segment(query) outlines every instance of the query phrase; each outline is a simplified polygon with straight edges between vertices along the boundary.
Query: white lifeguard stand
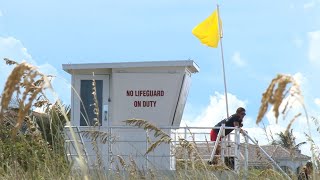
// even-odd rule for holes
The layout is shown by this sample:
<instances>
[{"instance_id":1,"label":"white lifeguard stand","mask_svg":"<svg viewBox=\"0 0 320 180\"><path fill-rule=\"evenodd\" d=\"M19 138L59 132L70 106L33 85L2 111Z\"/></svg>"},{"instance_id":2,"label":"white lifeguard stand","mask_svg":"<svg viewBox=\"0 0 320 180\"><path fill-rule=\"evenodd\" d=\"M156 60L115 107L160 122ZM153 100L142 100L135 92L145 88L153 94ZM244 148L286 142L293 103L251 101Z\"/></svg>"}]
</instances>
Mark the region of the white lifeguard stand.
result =
<instances>
[{"instance_id":1,"label":"white lifeguard stand","mask_svg":"<svg viewBox=\"0 0 320 180\"><path fill-rule=\"evenodd\" d=\"M81 140L89 167L93 167L97 165L97 155L90 138L83 136L83 132L94 129L111 134L115 139L112 143L109 138L108 142L98 144L98 149L102 158L103 163L106 168L115 168L117 155L134 160L138 167L144 169L151 167L155 167L156 169L167 170L175 168L171 153L171 146L168 144L162 144L153 152L146 156L145 155L148 145L147 139L148 135L146 131L140 128L129 128L124 121L131 118L143 119L159 127L170 127L165 132L170 133L172 128L179 128L189 89L191 80L191 74L199 71L199 67L191 60L184 60L180 61L161 61L139 62L109 63L69 64L63 64L63 69L67 72L72 75L71 110L71 125L75 133L79 135L79 140L75 140L69 139L69 157L79 156L71 144ZM98 126L94 126L96 115L94 112L94 99L92 93L93 91L92 80L95 79L96 94L99 109ZM66 131L66 135L71 134Z\"/></svg>"}]
</instances>

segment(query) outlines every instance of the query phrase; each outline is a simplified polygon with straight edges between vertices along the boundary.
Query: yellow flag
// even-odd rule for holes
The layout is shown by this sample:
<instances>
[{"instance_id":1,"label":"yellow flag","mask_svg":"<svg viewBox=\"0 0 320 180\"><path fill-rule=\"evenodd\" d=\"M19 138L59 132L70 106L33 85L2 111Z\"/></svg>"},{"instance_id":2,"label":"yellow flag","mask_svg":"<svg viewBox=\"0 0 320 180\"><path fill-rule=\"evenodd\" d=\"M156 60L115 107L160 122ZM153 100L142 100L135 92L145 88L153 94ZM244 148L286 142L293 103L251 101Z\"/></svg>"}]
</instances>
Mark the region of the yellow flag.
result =
<instances>
[{"instance_id":1,"label":"yellow flag","mask_svg":"<svg viewBox=\"0 0 320 180\"><path fill-rule=\"evenodd\" d=\"M201 42L202 43L210 47L216 48L218 47L218 43L220 39L219 27L218 20L219 19L217 10L215 10L209 17L195 27L192 31L192 32ZM220 29L222 29L222 23L220 19Z\"/></svg>"}]
</instances>

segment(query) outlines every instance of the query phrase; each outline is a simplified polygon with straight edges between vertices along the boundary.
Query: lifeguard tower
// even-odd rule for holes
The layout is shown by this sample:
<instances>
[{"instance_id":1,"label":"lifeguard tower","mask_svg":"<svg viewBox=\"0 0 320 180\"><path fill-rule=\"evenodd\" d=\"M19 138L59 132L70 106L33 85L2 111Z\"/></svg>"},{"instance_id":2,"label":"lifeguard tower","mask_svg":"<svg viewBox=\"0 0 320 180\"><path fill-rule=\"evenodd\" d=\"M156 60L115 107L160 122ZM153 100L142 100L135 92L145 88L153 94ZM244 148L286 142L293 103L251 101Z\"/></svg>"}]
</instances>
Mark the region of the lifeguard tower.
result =
<instances>
[{"instance_id":1,"label":"lifeguard tower","mask_svg":"<svg viewBox=\"0 0 320 180\"><path fill-rule=\"evenodd\" d=\"M109 63L69 64L63 64L63 69L72 76L71 109L71 122L66 130L68 154L70 159L84 155L89 167L94 167L102 163L105 168L112 169L117 166L117 156L133 159L139 168L146 169L150 167L154 167L165 170L174 169L174 157L171 153L171 144L162 144L153 152L146 156L145 154L148 147L148 138L152 138L153 134L149 136L147 132L140 128L131 128L126 125L125 120L134 118L139 119L143 119L161 128L170 135L172 129L179 128L188 93L190 86L192 73L199 73L199 68L193 60L182 60L180 61L161 61L139 62ZM95 144L91 143L93 135L90 136L90 132L98 131L109 137ZM76 149L75 143L80 144L83 150L79 153ZM77 136L72 136L71 131ZM94 103L96 98L98 103Z\"/></svg>"}]
</instances>

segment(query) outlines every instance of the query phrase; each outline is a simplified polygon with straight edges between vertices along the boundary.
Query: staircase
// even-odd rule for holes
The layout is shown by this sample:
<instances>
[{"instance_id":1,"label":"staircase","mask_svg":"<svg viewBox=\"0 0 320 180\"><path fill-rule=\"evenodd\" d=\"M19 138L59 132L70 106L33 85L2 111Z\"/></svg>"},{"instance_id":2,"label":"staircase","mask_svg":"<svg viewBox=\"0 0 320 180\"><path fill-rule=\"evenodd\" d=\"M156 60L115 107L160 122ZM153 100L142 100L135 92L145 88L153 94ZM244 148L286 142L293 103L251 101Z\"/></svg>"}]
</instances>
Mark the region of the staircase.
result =
<instances>
[{"instance_id":1,"label":"staircase","mask_svg":"<svg viewBox=\"0 0 320 180\"><path fill-rule=\"evenodd\" d=\"M75 158L82 158L87 165L88 159L88 154L86 150L81 132L78 126L65 126L64 132L65 134L65 150L68 161L71 163L77 159Z\"/></svg>"}]
</instances>

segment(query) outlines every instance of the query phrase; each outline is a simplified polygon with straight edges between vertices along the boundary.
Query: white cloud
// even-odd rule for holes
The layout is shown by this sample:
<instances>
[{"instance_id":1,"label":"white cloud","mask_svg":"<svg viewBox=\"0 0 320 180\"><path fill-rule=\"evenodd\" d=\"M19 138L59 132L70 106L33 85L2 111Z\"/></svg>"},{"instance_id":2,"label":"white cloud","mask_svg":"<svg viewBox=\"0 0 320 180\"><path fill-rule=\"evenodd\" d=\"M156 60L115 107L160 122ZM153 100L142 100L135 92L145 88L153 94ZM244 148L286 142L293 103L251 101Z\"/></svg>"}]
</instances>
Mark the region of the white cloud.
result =
<instances>
[{"instance_id":1,"label":"white cloud","mask_svg":"<svg viewBox=\"0 0 320 180\"><path fill-rule=\"evenodd\" d=\"M294 73L293 77L296 82L299 86L303 86L304 82L307 81L306 77L300 72L299 72L295 74Z\"/></svg>"},{"instance_id":2,"label":"white cloud","mask_svg":"<svg viewBox=\"0 0 320 180\"><path fill-rule=\"evenodd\" d=\"M9 71L12 67L5 65L4 61L1 60L4 58L8 58L16 61L19 62L25 61L29 63L38 67L40 71L46 74L50 74L55 75L57 74L57 70L51 65L47 63L42 64L38 65L37 63L28 52L27 48L25 48L21 41L16 39L13 37L0 37L0 64L1 70L5 70L0 72L1 73L1 77L4 77L4 75L8 75Z\"/></svg>"},{"instance_id":3,"label":"white cloud","mask_svg":"<svg viewBox=\"0 0 320 180\"><path fill-rule=\"evenodd\" d=\"M0 37L0 49L1 55L0 53L1 58L7 57L11 59L22 60L30 61L33 63L31 55L28 52L21 42L13 37Z\"/></svg>"},{"instance_id":4,"label":"white cloud","mask_svg":"<svg viewBox=\"0 0 320 180\"><path fill-rule=\"evenodd\" d=\"M316 127L310 119L310 126L307 126L305 113L303 107L301 103L295 99L291 98L285 98L279 109L280 115L277 122L272 109L274 107L269 107L269 111L265 114L265 125L266 131L262 128L262 124L256 125L255 122L255 118L249 117L251 116L246 116L244 120L244 129L248 131L249 136L254 139L258 140L260 145L265 145L271 143L272 140L271 135L272 135L274 139L278 139L277 134L285 131L293 117L299 113L303 113L292 125L290 129L293 129L293 133L296 138L296 143L307 142L307 138L305 135L305 133L309 134L309 127L313 138L314 137L316 137L320 134L316 131ZM206 107L199 111L201 112L196 113L192 107L193 113L192 117L186 118L184 117L181 123L183 127L185 124L190 127L212 127L222 119L226 116L225 103L225 99L224 95L216 92L210 98L210 104ZM241 106L246 107L247 102L239 99L233 94L228 94L228 98L230 107L230 114L234 113L237 107ZM299 86L304 86L307 80L302 73L297 73L293 75ZM300 147L303 154L311 156L310 147L310 143L307 144ZM291 105L288 115L287 113L285 119L281 114L287 102ZM316 144L320 144L320 139L312 138ZM314 101L320 105L320 98L318 98ZM209 133L208 128L205 132ZM209 138L208 134L205 138ZM243 143L243 137L242 140Z\"/></svg>"},{"instance_id":5,"label":"white cloud","mask_svg":"<svg viewBox=\"0 0 320 180\"><path fill-rule=\"evenodd\" d=\"M52 75L56 77L60 77L58 72L56 68L51 65L47 63L41 64L38 65L37 63L28 52L27 48L25 48L21 41L13 37L0 37L0 78L0 87L4 87L5 82L9 74L13 68L13 66L9 66L5 64L5 61L3 61L3 58L8 58L14 60L18 62L25 61L33 65L38 67L39 71L43 73L48 75ZM67 87L64 81L60 79L59 81L55 81L55 79L52 80L53 86L60 87ZM65 95L64 91L61 89L65 89L63 88L57 88L59 94L59 89L62 93L61 94ZM3 89L0 89L1 93Z\"/></svg>"},{"instance_id":6,"label":"white cloud","mask_svg":"<svg viewBox=\"0 0 320 180\"><path fill-rule=\"evenodd\" d=\"M236 53L235 51L232 57L232 60L237 66L242 67L246 65L246 63L244 59L240 56L240 52L236 51Z\"/></svg>"},{"instance_id":7,"label":"white cloud","mask_svg":"<svg viewBox=\"0 0 320 180\"><path fill-rule=\"evenodd\" d=\"M316 98L314 101L314 103L320 107L320 98Z\"/></svg>"},{"instance_id":8,"label":"white cloud","mask_svg":"<svg viewBox=\"0 0 320 180\"><path fill-rule=\"evenodd\" d=\"M9 74L13 67L5 65L5 62L1 59L6 58L7 58L19 61L24 60L28 61L32 61L32 57L31 56L24 47L20 41L12 37L0 37L0 70L1 68L0 74L1 78L0 79L0 87L3 87L5 80Z\"/></svg>"},{"instance_id":9,"label":"white cloud","mask_svg":"<svg viewBox=\"0 0 320 180\"><path fill-rule=\"evenodd\" d=\"M319 48L320 50L320 31L313 31L315 32L310 32L308 33L309 41L309 50L308 54L310 62L315 64L320 63L320 53Z\"/></svg>"},{"instance_id":10,"label":"white cloud","mask_svg":"<svg viewBox=\"0 0 320 180\"><path fill-rule=\"evenodd\" d=\"M182 126L186 125L190 127L211 127L213 126L226 117L226 110L225 97L224 95L217 92L216 91L214 95L210 97L210 104L201 112L197 114L200 114L196 117L191 119L183 119L182 122ZM236 96L229 93L228 94L229 114L234 114L237 108L241 106L241 107L245 107L246 102L239 100Z\"/></svg>"},{"instance_id":11,"label":"white cloud","mask_svg":"<svg viewBox=\"0 0 320 180\"><path fill-rule=\"evenodd\" d=\"M275 140L276 138L276 134L279 133L285 129L278 124L273 124L271 125L267 125L265 126L265 130L261 127L255 126L257 127L252 127L244 128L247 132L248 130L248 135L252 138L258 140L259 145L263 145L270 144L272 141L272 136ZM250 143L252 143L251 141Z\"/></svg>"},{"instance_id":12,"label":"white cloud","mask_svg":"<svg viewBox=\"0 0 320 180\"><path fill-rule=\"evenodd\" d=\"M208 128L206 129L193 129L192 133L193 132L202 133L208 133L210 132L210 127L212 127L223 119L227 117L226 109L225 98L224 94L221 94L215 91L214 95L210 96L210 104L199 112L195 112L196 107L195 109L192 105L188 104L187 105L186 109L192 109L192 113L184 114L181 124L182 127L188 126L189 127L199 127ZM246 102L238 99L235 95L228 93L229 115L234 114L237 108L241 106L245 108L246 106ZM204 140L205 136L201 135L197 135L199 136L193 137L197 140ZM247 117L244 121L244 123L247 123ZM207 141L209 138L208 134L206 135ZM182 133L184 132L180 131L178 132ZM189 107L193 107L194 108L189 108Z\"/></svg>"},{"instance_id":13,"label":"white cloud","mask_svg":"<svg viewBox=\"0 0 320 180\"><path fill-rule=\"evenodd\" d=\"M303 8L306 9L314 8L316 4L317 3L313 0L313 1L306 3L303 5Z\"/></svg>"},{"instance_id":14,"label":"white cloud","mask_svg":"<svg viewBox=\"0 0 320 180\"><path fill-rule=\"evenodd\" d=\"M0 17L4 16L3 15L2 11L0 9Z\"/></svg>"}]
</instances>

